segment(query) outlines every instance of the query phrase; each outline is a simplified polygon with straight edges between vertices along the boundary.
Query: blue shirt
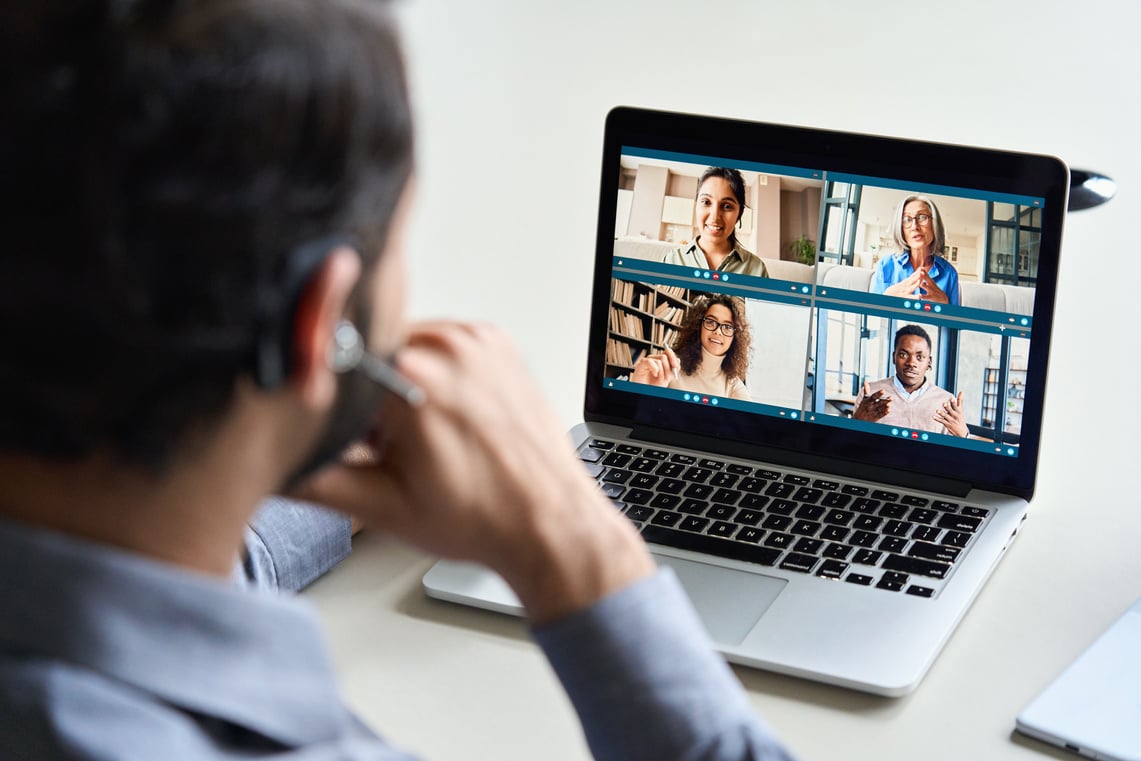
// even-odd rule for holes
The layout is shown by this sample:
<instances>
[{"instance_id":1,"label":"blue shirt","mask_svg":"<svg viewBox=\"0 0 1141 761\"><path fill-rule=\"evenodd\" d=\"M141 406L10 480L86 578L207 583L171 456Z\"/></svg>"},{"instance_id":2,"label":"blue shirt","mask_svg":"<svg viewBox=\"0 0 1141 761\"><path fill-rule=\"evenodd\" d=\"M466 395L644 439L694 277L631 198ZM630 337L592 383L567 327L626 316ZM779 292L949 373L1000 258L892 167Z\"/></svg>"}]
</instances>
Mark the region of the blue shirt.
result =
<instances>
[{"instance_id":1,"label":"blue shirt","mask_svg":"<svg viewBox=\"0 0 1141 761\"><path fill-rule=\"evenodd\" d=\"M304 599L234 584L81 539L0 521L0 759L140 759L143 760L263 759L321 761L356 759L392 761L412 758L384 741L343 705L315 612ZM593 753L600 761L759 759L781 761L789 758L753 713L735 676L714 652L674 576L665 570L535 634L578 711ZM272 536L285 537L294 548L305 545L305 522L295 514L259 537L271 557L282 547Z\"/></svg>"},{"instance_id":2,"label":"blue shirt","mask_svg":"<svg viewBox=\"0 0 1141 761\"><path fill-rule=\"evenodd\" d=\"M900 253L882 257L877 264L870 290L874 293L882 294L890 286L903 281L914 274L915 270L910 261L910 252L906 250ZM929 276L934 282L948 297L949 305L960 305L960 292L958 274L953 265L941 256L935 255L928 271ZM917 288L913 295L924 298Z\"/></svg>"}]
</instances>

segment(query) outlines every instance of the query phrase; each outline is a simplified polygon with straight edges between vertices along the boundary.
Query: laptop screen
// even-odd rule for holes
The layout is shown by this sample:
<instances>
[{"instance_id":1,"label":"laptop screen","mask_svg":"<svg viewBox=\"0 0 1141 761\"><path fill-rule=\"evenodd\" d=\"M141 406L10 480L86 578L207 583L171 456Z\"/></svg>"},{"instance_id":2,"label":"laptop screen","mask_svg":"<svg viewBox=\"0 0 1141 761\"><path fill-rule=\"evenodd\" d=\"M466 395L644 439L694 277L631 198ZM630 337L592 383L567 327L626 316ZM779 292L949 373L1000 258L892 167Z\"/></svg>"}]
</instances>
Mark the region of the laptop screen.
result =
<instances>
[{"instance_id":1,"label":"laptop screen","mask_svg":"<svg viewBox=\"0 0 1141 761\"><path fill-rule=\"evenodd\" d=\"M617 108L607 121L586 416L634 426L657 435L742 455L758 446L779 459L823 458L843 472L887 469L910 477L1030 495L1036 463L1067 171L1056 159L902 140Z\"/></svg>"}]
</instances>

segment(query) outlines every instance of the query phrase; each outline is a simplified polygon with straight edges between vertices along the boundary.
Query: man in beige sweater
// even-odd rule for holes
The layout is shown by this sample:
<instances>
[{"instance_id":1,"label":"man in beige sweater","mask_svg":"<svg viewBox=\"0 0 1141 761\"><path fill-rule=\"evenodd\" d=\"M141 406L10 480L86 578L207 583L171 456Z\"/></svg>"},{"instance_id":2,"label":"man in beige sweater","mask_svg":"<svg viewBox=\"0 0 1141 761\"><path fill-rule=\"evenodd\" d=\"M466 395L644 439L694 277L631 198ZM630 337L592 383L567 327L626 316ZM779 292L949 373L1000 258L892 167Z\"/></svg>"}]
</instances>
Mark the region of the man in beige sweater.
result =
<instances>
[{"instance_id":1,"label":"man in beige sweater","mask_svg":"<svg viewBox=\"0 0 1141 761\"><path fill-rule=\"evenodd\" d=\"M855 419L963 437L969 433L963 412L962 391L956 395L927 381L927 374L931 367L932 342L926 331L918 325L905 325L896 332L893 354L896 375L879 381L865 382L856 400L853 415Z\"/></svg>"}]
</instances>

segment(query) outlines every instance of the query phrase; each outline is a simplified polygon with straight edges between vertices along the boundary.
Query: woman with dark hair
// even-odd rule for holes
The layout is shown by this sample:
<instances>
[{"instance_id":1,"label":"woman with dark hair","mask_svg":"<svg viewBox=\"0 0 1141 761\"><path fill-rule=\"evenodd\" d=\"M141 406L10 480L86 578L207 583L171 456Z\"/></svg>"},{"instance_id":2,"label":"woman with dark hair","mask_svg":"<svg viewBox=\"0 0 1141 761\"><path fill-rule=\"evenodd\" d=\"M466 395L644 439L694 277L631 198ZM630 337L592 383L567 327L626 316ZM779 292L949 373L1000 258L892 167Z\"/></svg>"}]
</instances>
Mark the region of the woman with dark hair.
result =
<instances>
[{"instance_id":1,"label":"woman with dark hair","mask_svg":"<svg viewBox=\"0 0 1141 761\"><path fill-rule=\"evenodd\" d=\"M697 299L688 310L671 347L665 347L664 351L643 356L635 363L631 381L714 396L746 400L752 400L745 385L751 347L751 336L745 313L745 302L741 298L720 294L710 294Z\"/></svg>"},{"instance_id":2,"label":"woman with dark hair","mask_svg":"<svg viewBox=\"0 0 1141 761\"><path fill-rule=\"evenodd\" d=\"M909 195L900 202L894 213L893 238L899 253L883 257L877 264L870 292L955 305L960 305L960 291L957 271L952 264L940 255L946 242L945 226L936 206L930 198L920 195Z\"/></svg>"},{"instance_id":3,"label":"woman with dark hair","mask_svg":"<svg viewBox=\"0 0 1141 761\"><path fill-rule=\"evenodd\" d=\"M695 201L695 220L696 236L692 243L668 253L662 260L667 263L760 277L768 277L767 268L760 258L740 245L735 233L736 228L740 226L742 212L746 208L744 179L737 169L722 167L708 167L701 176Z\"/></svg>"}]
</instances>

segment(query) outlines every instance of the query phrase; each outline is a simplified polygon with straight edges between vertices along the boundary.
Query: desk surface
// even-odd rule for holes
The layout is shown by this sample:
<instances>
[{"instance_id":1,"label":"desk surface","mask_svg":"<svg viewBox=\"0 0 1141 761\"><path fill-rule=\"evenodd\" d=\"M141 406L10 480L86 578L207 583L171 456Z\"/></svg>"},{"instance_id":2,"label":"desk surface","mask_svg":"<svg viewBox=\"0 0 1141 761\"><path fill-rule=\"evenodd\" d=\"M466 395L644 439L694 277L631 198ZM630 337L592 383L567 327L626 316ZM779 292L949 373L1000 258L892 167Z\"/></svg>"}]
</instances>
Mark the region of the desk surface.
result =
<instances>
[{"instance_id":1,"label":"desk surface","mask_svg":"<svg viewBox=\"0 0 1141 761\"><path fill-rule=\"evenodd\" d=\"M1141 272L1133 225L1141 175L1141 101L1132 94L1141 72L1134 34L1141 12L1135 2L995 4L978 0L936 6L870 2L835 8L821 0L781 5L748 2L673 6L656 2L547 4L493 0L481 3L398 4L420 133L418 199L409 229L410 315L482 318L509 326L568 426L577 419L585 368L586 324L603 116L612 105L626 104L1049 153L1115 177L1121 189L1110 205L1073 215L1067 221L1039 487L1023 531L917 691L901 700L883 699L747 669L737 669L756 708L804 759L1028 759L1069 756L1011 734L1016 712L1141 593L1141 500L1124 485L1134 472L1141 413L1126 390L1141 380L1136 288ZM380 732L427 759L587 759L573 713L520 621L425 599L418 583L432 559L367 532L358 539L353 557L307 593L325 620L348 700ZM551 310L551 290L535 283L559 284L559 309Z\"/></svg>"}]
</instances>

